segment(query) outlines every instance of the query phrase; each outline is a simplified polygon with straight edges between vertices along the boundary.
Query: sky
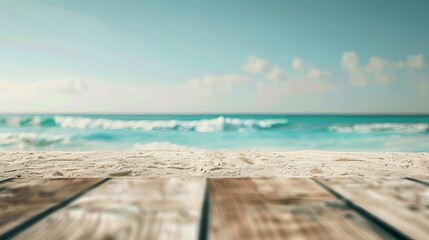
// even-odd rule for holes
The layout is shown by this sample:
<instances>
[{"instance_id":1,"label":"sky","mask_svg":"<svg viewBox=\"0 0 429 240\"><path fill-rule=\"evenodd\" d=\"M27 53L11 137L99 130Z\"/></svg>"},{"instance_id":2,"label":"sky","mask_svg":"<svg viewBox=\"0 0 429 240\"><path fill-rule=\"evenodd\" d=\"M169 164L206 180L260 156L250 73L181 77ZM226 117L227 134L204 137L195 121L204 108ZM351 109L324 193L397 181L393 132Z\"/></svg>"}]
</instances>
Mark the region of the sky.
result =
<instances>
[{"instance_id":1,"label":"sky","mask_svg":"<svg viewBox=\"0 0 429 240\"><path fill-rule=\"evenodd\" d=\"M75 0L43 0L31 1L1 0L0 8L0 113L344 113L399 114L416 113L429 114L429 76L427 59L429 55L429 0L402 1L380 0L343 1L339 0L254 1L246 0L191 1Z\"/></svg>"}]
</instances>

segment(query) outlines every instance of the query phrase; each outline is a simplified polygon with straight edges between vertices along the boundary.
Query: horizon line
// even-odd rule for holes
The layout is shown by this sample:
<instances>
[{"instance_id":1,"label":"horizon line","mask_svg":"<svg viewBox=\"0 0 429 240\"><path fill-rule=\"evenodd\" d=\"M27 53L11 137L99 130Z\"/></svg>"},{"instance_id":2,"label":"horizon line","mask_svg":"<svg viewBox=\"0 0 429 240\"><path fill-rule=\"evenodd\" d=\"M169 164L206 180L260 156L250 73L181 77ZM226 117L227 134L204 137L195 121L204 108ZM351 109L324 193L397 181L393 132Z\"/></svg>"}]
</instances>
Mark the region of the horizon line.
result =
<instances>
[{"instance_id":1,"label":"horizon line","mask_svg":"<svg viewBox=\"0 0 429 240\"><path fill-rule=\"evenodd\" d=\"M265 113L243 112L207 112L203 113L181 112L172 113L160 112L131 112L127 113L109 112L14 112L6 112L4 113L0 112L0 115L177 115L184 115L182 116L191 115L271 115L276 116L274 115L305 116L429 116L429 112L427 113L397 113L393 112L381 113L368 113L364 112L356 113L334 113L336 112L320 113L283 113L269 112Z\"/></svg>"}]
</instances>

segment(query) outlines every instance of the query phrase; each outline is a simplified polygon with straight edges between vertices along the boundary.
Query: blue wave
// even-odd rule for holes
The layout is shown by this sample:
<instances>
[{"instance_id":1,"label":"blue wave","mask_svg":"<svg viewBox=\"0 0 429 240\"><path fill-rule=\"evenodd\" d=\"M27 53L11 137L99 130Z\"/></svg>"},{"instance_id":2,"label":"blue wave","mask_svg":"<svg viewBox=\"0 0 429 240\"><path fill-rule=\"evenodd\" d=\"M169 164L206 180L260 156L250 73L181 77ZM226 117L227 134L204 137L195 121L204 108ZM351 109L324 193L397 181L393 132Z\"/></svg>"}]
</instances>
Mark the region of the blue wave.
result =
<instances>
[{"instance_id":1,"label":"blue wave","mask_svg":"<svg viewBox=\"0 0 429 240\"><path fill-rule=\"evenodd\" d=\"M429 151L429 116L290 116L268 115L112 115L4 115L0 117L0 150L62 150L82 151L89 150L174 149L211 149L215 150L250 149L300 150L308 149L352 151Z\"/></svg>"},{"instance_id":2,"label":"blue wave","mask_svg":"<svg viewBox=\"0 0 429 240\"><path fill-rule=\"evenodd\" d=\"M111 130L118 129L132 129L144 131L185 131L208 132L233 131L239 131L258 130L280 128L286 126L288 119L245 119L226 117L221 116L216 118L211 118L195 120L181 120L177 119L165 120L118 120L102 118L77 117L65 116L60 116L44 117L37 116L33 117L6 117L0 118L0 124L11 126L27 126L54 127L84 129L107 129Z\"/></svg>"}]
</instances>

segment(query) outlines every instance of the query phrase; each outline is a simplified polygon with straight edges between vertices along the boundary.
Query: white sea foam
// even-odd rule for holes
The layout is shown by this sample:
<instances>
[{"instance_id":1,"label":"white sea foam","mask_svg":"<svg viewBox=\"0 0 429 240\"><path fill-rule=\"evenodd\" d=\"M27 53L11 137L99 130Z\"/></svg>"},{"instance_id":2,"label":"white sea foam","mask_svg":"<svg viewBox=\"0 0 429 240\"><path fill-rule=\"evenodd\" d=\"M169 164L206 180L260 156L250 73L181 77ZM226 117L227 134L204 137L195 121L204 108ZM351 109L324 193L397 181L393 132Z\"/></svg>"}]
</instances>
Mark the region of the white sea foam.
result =
<instances>
[{"instance_id":1,"label":"white sea foam","mask_svg":"<svg viewBox=\"0 0 429 240\"><path fill-rule=\"evenodd\" d=\"M93 129L133 129L145 131L166 130L188 131L207 132L218 132L226 130L232 130L241 131L244 129L268 129L278 125L283 125L287 123L287 119L266 119L262 120L250 119L242 119L226 117L220 117L211 119L191 120L186 121L180 120L138 120L132 121L104 119L99 119L76 117L69 117L55 116L54 120L56 124L64 128Z\"/></svg>"},{"instance_id":2,"label":"white sea foam","mask_svg":"<svg viewBox=\"0 0 429 240\"><path fill-rule=\"evenodd\" d=\"M335 125L328 127L329 131L341 133L377 133L381 132L398 133L419 133L423 132L428 131L429 127L428 123L415 123L411 124L407 123L408 124L402 123L373 123L371 124L355 124L350 126L344 125Z\"/></svg>"},{"instance_id":3,"label":"white sea foam","mask_svg":"<svg viewBox=\"0 0 429 240\"><path fill-rule=\"evenodd\" d=\"M50 145L56 143L68 143L70 139L68 136L60 135L43 134L29 133L24 132L18 133L10 132L12 133L0 133L0 146L17 145L21 145L25 146L28 145L39 146L43 146Z\"/></svg>"},{"instance_id":4,"label":"white sea foam","mask_svg":"<svg viewBox=\"0 0 429 240\"><path fill-rule=\"evenodd\" d=\"M174 144L167 141L163 142L155 142L157 141L146 144L142 144L138 143L134 144L133 149L134 150L197 150L197 148L193 148L177 144Z\"/></svg>"}]
</instances>

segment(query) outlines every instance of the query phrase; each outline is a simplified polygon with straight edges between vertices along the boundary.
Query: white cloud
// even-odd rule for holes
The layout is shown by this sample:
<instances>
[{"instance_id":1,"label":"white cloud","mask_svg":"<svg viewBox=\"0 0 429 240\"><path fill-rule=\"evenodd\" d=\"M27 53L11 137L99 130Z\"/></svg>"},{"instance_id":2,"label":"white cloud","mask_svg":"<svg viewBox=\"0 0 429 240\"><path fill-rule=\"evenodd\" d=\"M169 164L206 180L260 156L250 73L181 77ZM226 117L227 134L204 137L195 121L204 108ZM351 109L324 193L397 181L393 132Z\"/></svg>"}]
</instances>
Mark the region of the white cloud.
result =
<instances>
[{"instance_id":1,"label":"white cloud","mask_svg":"<svg viewBox=\"0 0 429 240\"><path fill-rule=\"evenodd\" d=\"M5 81L0 81L0 111L7 112L93 112L127 111L120 106L129 102L143 102L149 98L152 92L140 87L131 85L125 86L111 82L82 78L68 78L63 80L51 80L31 82ZM134 103L134 107L138 104ZM129 110L134 108L127 108Z\"/></svg>"},{"instance_id":2,"label":"white cloud","mask_svg":"<svg viewBox=\"0 0 429 240\"><path fill-rule=\"evenodd\" d=\"M392 79L392 77L387 75L379 75L381 76L376 76L375 79L378 83L384 84L386 85L391 83Z\"/></svg>"},{"instance_id":3,"label":"white cloud","mask_svg":"<svg viewBox=\"0 0 429 240\"><path fill-rule=\"evenodd\" d=\"M266 78L269 80L273 80L277 81L282 79L284 75L284 72L279 66L273 65L266 60L256 57L252 55L247 58L247 59L243 67L244 71L248 73L254 74L258 74L262 73L266 74Z\"/></svg>"},{"instance_id":4,"label":"white cloud","mask_svg":"<svg viewBox=\"0 0 429 240\"><path fill-rule=\"evenodd\" d=\"M331 77L331 73L328 71L319 69L315 67L310 63L305 62L301 59L296 57L292 60L292 67L293 69L298 71L299 72L307 72L305 76L299 76L299 78L319 79L327 79Z\"/></svg>"},{"instance_id":5,"label":"white cloud","mask_svg":"<svg viewBox=\"0 0 429 240\"><path fill-rule=\"evenodd\" d=\"M429 87L429 83L425 81L421 81L423 82L420 82L418 86L420 95L424 96L428 94Z\"/></svg>"},{"instance_id":6,"label":"white cloud","mask_svg":"<svg viewBox=\"0 0 429 240\"><path fill-rule=\"evenodd\" d=\"M70 80L60 81L46 81L40 82L35 84L34 87L38 88L41 91L49 91L65 93L70 94L80 94L86 91L88 87L83 81L75 79L68 79Z\"/></svg>"},{"instance_id":7,"label":"white cloud","mask_svg":"<svg viewBox=\"0 0 429 240\"><path fill-rule=\"evenodd\" d=\"M344 68L350 71L354 71L358 70L359 65L358 61L358 57L356 53L354 52L345 52L342 57L341 63Z\"/></svg>"},{"instance_id":8,"label":"white cloud","mask_svg":"<svg viewBox=\"0 0 429 240\"><path fill-rule=\"evenodd\" d=\"M340 87L334 84L318 81L308 80L304 80L300 79L302 80L292 80L287 83L286 88L286 94L289 95L296 95L308 93L322 93L324 92L338 90Z\"/></svg>"},{"instance_id":9,"label":"white cloud","mask_svg":"<svg viewBox=\"0 0 429 240\"><path fill-rule=\"evenodd\" d=\"M244 66L245 71L251 73L251 75L236 74L216 75L208 75L191 79L188 83L193 93L199 96L206 96L214 94L225 94L231 91L235 87L235 93L246 91L253 89L257 90L259 94L266 95L274 94L280 97L285 97L293 95L299 95L309 93L320 93L335 90L339 88L338 86L325 80L331 77L330 72L313 67L310 63L305 63L300 59L298 64L295 58L296 67L304 71L299 71L293 76L285 77L285 73L279 66L271 64L267 61L251 55L247 60ZM266 73L265 78L261 78L261 75L252 76L257 73Z\"/></svg>"},{"instance_id":10,"label":"white cloud","mask_svg":"<svg viewBox=\"0 0 429 240\"><path fill-rule=\"evenodd\" d=\"M250 56L249 56L246 62L243 67L244 70L249 73L261 73L266 71L269 66L269 63L265 60L252 55Z\"/></svg>"},{"instance_id":11,"label":"white cloud","mask_svg":"<svg viewBox=\"0 0 429 240\"><path fill-rule=\"evenodd\" d=\"M296 70L301 70L303 68L303 64L302 60L298 58L294 58L292 61L292 68Z\"/></svg>"},{"instance_id":12,"label":"white cloud","mask_svg":"<svg viewBox=\"0 0 429 240\"><path fill-rule=\"evenodd\" d=\"M268 79L273 80L281 80L283 78L284 74L283 70L277 66L274 66L270 73L267 76Z\"/></svg>"},{"instance_id":13,"label":"white cloud","mask_svg":"<svg viewBox=\"0 0 429 240\"><path fill-rule=\"evenodd\" d=\"M119 92L132 92L132 89L117 85L99 81L68 78L63 80L52 80L33 82L29 83L12 81L0 81L0 97L27 97L42 96L51 94L76 95L97 95L110 94L114 91Z\"/></svg>"},{"instance_id":14,"label":"white cloud","mask_svg":"<svg viewBox=\"0 0 429 240\"><path fill-rule=\"evenodd\" d=\"M348 73L350 82L357 86L365 86L370 81L374 81L383 84L389 84L395 76L396 72L406 70L411 71L419 69L424 68L425 64L423 56L421 54L415 55L409 55L406 60L398 61L394 62L389 60L378 57L371 57L367 65L360 65L358 57L355 52L345 52L342 57L341 62L343 69Z\"/></svg>"},{"instance_id":15,"label":"white cloud","mask_svg":"<svg viewBox=\"0 0 429 240\"><path fill-rule=\"evenodd\" d=\"M243 83L249 82L249 78L245 76L241 75L232 74L228 74L226 75L217 76L215 75L207 75L199 78L195 78L191 79L191 83L198 83L207 86L211 86L221 84Z\"/></svg>"},{"instance_id":16,"label":"white cloud","mask_svg":"<svg viewBox=\"0 0 429 240\"><path fill-rule=\"evenodd\" d=\"M12 97L17 96L24 96L37 95L51 93L60 93L73 95L74 94L81 94L87 90L87 85L83 82L79 80L64 80L62 81L57 80L53 81L42 81L29 83L8 81L0 81L0 95Z\"/></svg>"},{"instance_id":17,"label":"white cloud","mask_svg":"<svg viewBox=\"0 0 429 240\"><path fill-rule=\"evenodd\" d=\"M188 83L189 86L196 90L198 94L210 94L216 92L222 92L229 91L234 84L244 84L249 82L250 78L246 76L242 75L234 74L229 74L225 75L208 75L191 79Z\"/></svg>"},{"instance_id":18,"label":"white cloud","mask_svg":"<svg viewBox=\"0 0 429 240\"><path fill-rule=\"evenodd\" d=\"M375 72L379 72L383 71L386 67L387 64L386 61L378 57L371 57L367 66L366 67L367 70L370 71Z\"/></svg>"},{"instance_id":19,"label":"white cloud","mask_svg":"<svg viewBox=\"0 0 429 240\"><path fill-rule=\"evenodd\" d=\"M292 68L297 71L288 75L288 77L284 77L284 72L280 67L274 66L267 77L270 80L284 80L282 81L262 81L260 80L256 82L256 88L261 96L270 97L270 96L282 98L286 97L306 94L311 93L321 93L338 90L340 86L325 80L330 78L331 74L329 71L323 70L313 67L311 63L305 63L302 59L295 57L292 61Z\"/></svg>"},{"instance_id":20,"label":"white cloud","mask_svg":"<svg viewBox=\"0 0 429 240\"><path fill-rule=\"evenodd\" d=\"M417 54L419 55L412 55L408 56L407 61L407 62L406 66L411 69L417 69L424 68L425 66L425 64L424 59L422 54Z\"/></svg>"},{"instance_id":21,"label":"white cloud","mask_svg":"<svg viewBox=\"0 0 429 240\"><path fill-rule=\"evenodd\" d=\"M363 86L367 85L368 80L363 68L360 66L358 57L356 53L354 52L345 52L342 56L341 63L342 67L347 71L349 75L349 79L351 83L357 86Z\"/></svg>"},{"instance_id":22,"label":"white cloud","mask_svg":"<svg viewBox=\"0 0 429 240\"><path fill-rule=\"evenodd\" d=\"M291 79L286 81L275 84L267 82L263 82L261 81L257 82L257 89L260 94L267 97L273 96L280 97L286 97L306 94L315 93L322 93L330 91L334 91L340 89L341 87L337 85L328 82L315 80L311 79Z\"/></svg>"},{"instance_id":23,"label":"white cloud","mask_svg":"<svg viewBox=\"0 0 429 240\"><path fill-rule=\"evenodd\" d=\"M276 95L280 97L285 97L293 95L299 95L309 93L323 93L323 92L336 90L340 87L330 82L323 81L330 78L331 74L329 71L323 70L313 67L311 63L307 63L296 57L292 60L292 68L298 71L290 76L286 77L284 71L278 66L272 64L265 60L259 61L261 66L263 61L265 68L271 67L271 71L266 76L267 80L273 80L269 82L260 80L256 81L255 88L260 94L268 96L272 94ZM247 61L245 66L249 65L249 62L258 62L251 56Z\"/></svg>"},{"instance_id":24,"label":"white cloud","mask_svg":"<svg viewBox=\"0 0 429 240\"><path fill-rule=\"evenodd\" d=\"M424 59L422 54L419 54L415 55L409 55L405 61L401 61L393 62L386 59L383 59L379 57L371 57L368 64L365 68L370 72L380 72L386 70L407 70L420 69L425 67L425 64Z\"/></svg>"},{"instance_id":25,"label":"white cloud","mask_svg":"<svg viewBox=\"0 0 429 240\"><path fill-rule=\"evenodd\" d=\"M331 73L327 71L316 69L318 68L313 68L309 70L307 76L311 79L326 79L330 77L331 75Z\"/></svg>"}]
</instances>

